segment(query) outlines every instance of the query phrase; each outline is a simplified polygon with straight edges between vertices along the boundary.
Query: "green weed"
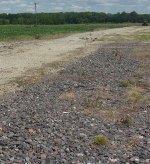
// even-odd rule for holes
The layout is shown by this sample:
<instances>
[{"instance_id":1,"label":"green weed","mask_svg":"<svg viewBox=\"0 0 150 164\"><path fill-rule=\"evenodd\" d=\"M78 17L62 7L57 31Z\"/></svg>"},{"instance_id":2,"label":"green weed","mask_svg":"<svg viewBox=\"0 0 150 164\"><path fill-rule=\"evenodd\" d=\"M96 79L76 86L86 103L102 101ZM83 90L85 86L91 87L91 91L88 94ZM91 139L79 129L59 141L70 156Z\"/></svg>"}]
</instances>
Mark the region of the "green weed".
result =
<instances>
[{"instance_id":1,"label":"green weed","mask_svg":"<svg viewBox=\"0 0 150 164\"><path fill-rule=\"evenodd\" d=\"M93 143L96 145L100 146L101 145L107 145L111 142L107 139L107 137L103 135L97 135L94 139Z\"/></svg>"}]
</instances>

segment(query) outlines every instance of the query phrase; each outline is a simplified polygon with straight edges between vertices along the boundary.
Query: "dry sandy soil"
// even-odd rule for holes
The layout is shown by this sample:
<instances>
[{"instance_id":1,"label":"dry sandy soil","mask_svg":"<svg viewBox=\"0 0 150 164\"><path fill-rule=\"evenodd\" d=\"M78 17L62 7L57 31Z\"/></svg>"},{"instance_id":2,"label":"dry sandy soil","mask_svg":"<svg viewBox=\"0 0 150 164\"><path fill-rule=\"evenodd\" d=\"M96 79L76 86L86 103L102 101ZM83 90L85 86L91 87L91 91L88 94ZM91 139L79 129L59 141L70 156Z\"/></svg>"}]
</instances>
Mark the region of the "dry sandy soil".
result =
<instances>
[{"instance_id":1,"label":"dry sandy soil","mask_svg":"<svg viewBox=\"0 0 150 164\"><path fill-rule=\"evenodd\" d=\"M103 38L110 38L116 35L124 35L129 36L141 32L150 31L150 27L125 27L127 28L122 28L102 30L98 31L74 34L70 36L62 38L51 40L40 40L24 41L20 41L0 42L0 94L9 91L13 91L16 87L21 86L28 82L36 80L43 75L49 72L55 72L60 69L62 69L63 65L64 64L75 61L77 58L82 57L89 54L97 49L99 45L107 42Z\"/></svg>"}]
</instances>

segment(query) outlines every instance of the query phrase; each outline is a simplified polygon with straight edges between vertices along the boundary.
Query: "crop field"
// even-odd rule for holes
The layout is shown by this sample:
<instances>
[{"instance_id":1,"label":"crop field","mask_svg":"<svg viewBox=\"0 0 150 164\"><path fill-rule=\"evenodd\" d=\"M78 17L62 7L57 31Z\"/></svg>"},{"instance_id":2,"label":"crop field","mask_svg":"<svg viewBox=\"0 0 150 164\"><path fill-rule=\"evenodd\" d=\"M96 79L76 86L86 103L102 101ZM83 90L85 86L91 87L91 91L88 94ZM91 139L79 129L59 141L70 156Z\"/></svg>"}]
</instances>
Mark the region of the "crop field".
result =
<instances>
[{"instance_id":1,"label":"crop field","mask_svg":"<svg viewBox=\"0 0 150 164\"><path fill-rule=\"evenodd\" d=\"M32 25L1 25L0 28L0 40L5 40L20 39L32 39L49 38L53 37L55 38L60 36L65 35L72 33L82 32L93 31L101 29L105 29L118 28L124 27L131 26L131 24L124 23L122 24L83 24L59 25L40 25L36 27Z\"/></svg>"}]
</instances>

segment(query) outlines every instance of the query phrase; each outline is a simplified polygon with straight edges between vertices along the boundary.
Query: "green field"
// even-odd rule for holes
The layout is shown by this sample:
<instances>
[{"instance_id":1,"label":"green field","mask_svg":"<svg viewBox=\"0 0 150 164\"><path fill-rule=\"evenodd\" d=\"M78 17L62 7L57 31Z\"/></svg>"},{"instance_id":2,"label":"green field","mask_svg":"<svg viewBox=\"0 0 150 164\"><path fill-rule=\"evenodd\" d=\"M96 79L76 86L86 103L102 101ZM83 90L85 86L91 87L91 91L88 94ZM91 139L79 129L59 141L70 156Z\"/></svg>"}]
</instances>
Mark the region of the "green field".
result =
<instances>
[{"instance_id":1,"label":"green field","mask_svg":"<svg viewBox=\"0 0 150 164\"><path fill-rule=\"evenodd\" d=\"M130 25L126 23L122 24L86 24L68 25L40 25L36 27L27 25L1 25L0 28L0 40L5 40L18 39L22 40L23 39L31 39L50 38L54 38L58 37L72 33L83 32L92 31L100 29L116 28L130 26Z\"/></svg>"}]
</instances>

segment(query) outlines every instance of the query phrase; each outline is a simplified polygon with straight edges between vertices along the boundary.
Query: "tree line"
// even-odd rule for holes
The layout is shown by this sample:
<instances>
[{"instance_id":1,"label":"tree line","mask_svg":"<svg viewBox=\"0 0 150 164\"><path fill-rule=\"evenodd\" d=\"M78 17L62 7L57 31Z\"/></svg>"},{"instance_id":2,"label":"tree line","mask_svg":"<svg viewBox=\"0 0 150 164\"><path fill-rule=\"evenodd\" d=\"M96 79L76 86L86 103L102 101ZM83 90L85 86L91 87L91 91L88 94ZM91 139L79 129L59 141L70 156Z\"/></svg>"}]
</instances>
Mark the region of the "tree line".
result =
<instances>
[{"instance_id":1,"label":"tree line","mask_svg":"<svg viewBox=\"0 0 150 164\"><path fill-rule=\"evenodd\" d=\"M67 24L73 24L92 23L122 23L127 22L136 23L140 23L146 20L146 21L150 22L150 14L139 14L134 11L130 13L128 13L124 12L115 14L109 14L111 13L105 14L107 13L87 12L69 12L61 13L63 12L57 13L38 13L37 16L37 23L43 25L48 25ZM0 14L0 25L16 24L29 25L35 24L36 16L35 14L31 13L26 13L10 14L2 13L4 14Z\"/></svg>"}]
</instances>

